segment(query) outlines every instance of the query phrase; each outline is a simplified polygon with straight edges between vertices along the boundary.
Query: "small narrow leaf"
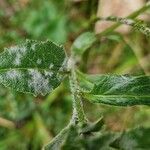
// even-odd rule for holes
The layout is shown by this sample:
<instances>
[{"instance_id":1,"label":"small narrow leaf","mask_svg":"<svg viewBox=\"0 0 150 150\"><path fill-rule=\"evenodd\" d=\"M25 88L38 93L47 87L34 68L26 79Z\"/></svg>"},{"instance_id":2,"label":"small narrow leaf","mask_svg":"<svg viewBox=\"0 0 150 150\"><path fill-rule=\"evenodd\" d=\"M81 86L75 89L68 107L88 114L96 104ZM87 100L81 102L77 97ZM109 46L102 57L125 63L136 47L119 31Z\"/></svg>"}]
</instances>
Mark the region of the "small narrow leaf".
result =
<instances>
[{"instance_id":1,"label":"small narrow leaf","mask_svg":"<svg viewBox=\"0 0 150 150\"><path fill-rule=\"evenodd\" d=\"M61 150L73 150L84 149L84 145L82 143L83 140L80 135L79 135L77 126L72 125L70 128L70 129L64 142L62 143Z\"/></svg>"},{"instance_id":2,"label":"small narrow leaf","mask_svg":"<svg viewBox=\"0 0 150 150\"><path fill-rule=\"evenodd\" d=\"M92 123L88 123L87 126L86 126L82 129L80 133L84 134L87 133L96 132L100 131L100 130L104 124L104 121L102 116L101 118L96 121L97 122Z\"/></svg>"},{"instance_id":3,"label":"small narrow leaf","mask_svg":"<svg viewBox=\"0 0 150 150\"><path fill-rule=\"evenodd\" d=\"M68 135L68 134L70 131L72 127L72 125L70 124L63 129L62 130L50 143L45 146L44 146L43 150L54 150L61 149L61 148L63 144L63 141L64 143L66 139Z\"/></svg>"},{"instance_id":4,"label":"small narrow leaf","mask_svg":"<svg viewBox=\"0 0 150 150\"><path fill-rule=\"evenodd\" d=\"M72 51L73 51L75 55L77 55L81 56L87 49L91 47L94 42L96 41L96 37L94 33L92 32L86 32L82 34L81 34L75 41L72 46Z\"/></svg>"},{"instance_id":5,"label":"small narrow leaf","mask_svg":"<svg viewBox=\"0 0 150 150\"><path fill-rule=\"evenodd\" d=\"M45 95L55 88L61 83L62 79L60 75L60 70L64 67L64 63L66 59L65 53L63 47L57 45L52 42L48 41L44 42L40 42L31 40L27 40L25 43L18 46L11 47L6 49L5 50L4 52L0 54L0 83L1 83L6 86L13 88L15 90L22 92L27 92L32 93L35 95L42 94L40 95Z\"/></svg>"},{"instance_id":6,"label":"small narrow leaf","mask_svg":"<svg viewBox=\"0 0 150 150\"><path fill-rule=\"evenodd\" d=\"M141 76L118 75L85 75L80 73L79 75L80 81L82 88L83 93L83 97L94 103L101 103L119 106L123 106L142 105L150 105L150 76L141 75ZM87 84L87 88L86 86Z\"/></svg>"}]
</instances>

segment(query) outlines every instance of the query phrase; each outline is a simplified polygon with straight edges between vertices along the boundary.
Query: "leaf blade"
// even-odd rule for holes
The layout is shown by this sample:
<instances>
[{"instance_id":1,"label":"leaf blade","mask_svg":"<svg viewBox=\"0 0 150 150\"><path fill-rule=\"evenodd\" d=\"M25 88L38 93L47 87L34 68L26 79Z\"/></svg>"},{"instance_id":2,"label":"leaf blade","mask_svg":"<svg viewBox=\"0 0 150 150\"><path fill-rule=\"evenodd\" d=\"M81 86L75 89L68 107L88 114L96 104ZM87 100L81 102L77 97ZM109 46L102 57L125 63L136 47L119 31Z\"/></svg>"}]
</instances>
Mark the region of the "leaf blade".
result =
<instances>
[{"instance_id":1,"label":"leaf blade","mask_svg":"<svg viewBox=\"0 0 150 150\"><path fill-rule=\"evenodd\" d=\"M82 83L82 88L81 88L83 92L83 97L91 102L96 103L100 103L119 106L124 106L143 105L150 105L150 76L144 76L146 75L139 76L119 75L87 75L79 73L80 83ZM90 83L86 89L86 86L81 82L85 82L85 84L87 84L87 81ZM85 81L84 81L80 78L84 78Z\"/></svg>"},{"instance_id":2,"label":"leaf blade","mask_svg":"<svg viewBox=\"0 0 150 150\"><path fill-rule=\"evenodd\" d=\"M86 32L82 34L74 41L74 42L72 46L72 48L71 48L75 55L77 55L81 56L87 49L91 47L96 40L96 37L94 33L92 32Z\"/></svg>"},{"instance_id":3,"label":"leaf blade","mask_svg":"<svg viewBox=\"0 0 150 150\"><path fill-rule=\"evenodd\" d=\"M15 90L20 92L31 93L35 95L45 95L60 84L63 78L61 77L60 76L60 70L64 67L63 61L64 63L66 58L65 53L63 47L61 47L57 45L50 41L40 42L31 40L27 40L25 43L17 46L6 49L3 53L0 54L0 82L5 86L11 87Z\"/></svg>"}]
</instances>

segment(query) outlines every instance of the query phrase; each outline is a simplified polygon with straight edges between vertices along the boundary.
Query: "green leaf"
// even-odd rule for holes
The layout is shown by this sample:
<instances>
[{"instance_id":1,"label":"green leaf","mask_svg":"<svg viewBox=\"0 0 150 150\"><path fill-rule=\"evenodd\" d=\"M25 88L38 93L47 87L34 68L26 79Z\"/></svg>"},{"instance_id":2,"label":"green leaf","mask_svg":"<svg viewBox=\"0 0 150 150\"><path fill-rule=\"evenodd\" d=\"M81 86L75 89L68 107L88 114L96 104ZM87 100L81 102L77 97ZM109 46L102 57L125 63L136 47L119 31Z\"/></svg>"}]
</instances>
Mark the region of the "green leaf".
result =
<instances>
[{"instance_id":1,"label":"green leaf","mask_svg":"<svg viewBox=\"0 0 150 150\"><path fill-rule=\"evenodd\" d=\"M70 127L70 129L64 142L62 143L61 150L74 150L79 149L79 150L84 148L83 143L82 145L82 140L83 140L79 134L78 131L78 127L73 125Z\"/></svg>"},{"instance_id":2,"label":"green leaf","mask_svg":"<svg viewBox=\"0 0 150 150\"><path fill-rule=\"evenodd\" d=\"M61 148L63 150L77 150L75 149L84 150L89 150L93 149L98 150L113 150L111 146L109 145L114 142L118 136L119 135L116 135L112 133L99 133L87 135L80 135L78 132L79 129L77 127L73 126L71 127L66 139L63 144Z\"/></svg>"},{"instance_id":3,"label":"green leaf","mask_svg":"<svg viewBox=\"0 0 150 150\"><path fill-rule=\"evenodd\" d=\"M112 146L115 148L123 150L149 150L150 146L150 128L146 128L138 127L140 128L133 129L122 133L111 145Z\"/></svg>"},{"instance_id":4,"label":"green leaf","mask_svg":"<svg viewBox=\"0 0 150 150\"><path fill-rule=\"evenodd\" d=\"M81 56L87 49L91 47L94 42L96 41L96 37L94 33L92 32L86 32L82 34L81 34L75 41L72 46L72 51L73 51L75 55L77 55Z\"/></svg>"},{"instance_id":5,"label":"green leaf","mask_svg":"<svg viewBox=\"0 0 150 150\"><path fill-rule=\"evenodd\" d=\"M31 40L27 40L26 42L18 46L11 47L6 49L5 50L0 56L0 83L1 83L5 86L11 87L12 88L17 91L24 92L32 93L35 95L42 94L40 95L45 95L57 87L58 87L62 80L63 79L61 75L60 76L61 69L63 69L66 59L65 53L63 47L57 45L52 42L48 41L44 42L40 42Z\"/></svg>"},{"instance_id":6,"label":"green leaf","mask_svg":"<svg viewBox=\"0 0 150 150\"><path fill-rule=\"evenodd\" d=\"M91 133L92 132L96 132L100 131L100 130L104 124L104 121L102 116L101 118L97 120L97 121L93 123L89 123L82 129L80 133L85 134Z\"/></svg>"},{"instance_id":7,"label":"green leaf","mask_svg":"<svg viewBox=\"0 0 150 150\"><path fill-rule=\"evenodd\" d=\"M84 136L79 135L76 127L71 127L69 132L68 135L61 148L67 150L78 149L89 150L93 149L104 150L149 150L150 142L150 137L149 139L150 133L150 128L143 128L141 127L127 131L121 132L116 132L102 131L94 135Z\"/></svg>"},{"instance_id":8,"label":"green leaf","mask_svg":"<svg viewBox=\"0 0 150 150\"><path fill-rule=\"evenodd\" d=\"M63 143L66 139L69 133L71 128L72 128L72 125L70 124L63 129L62 130L50 143L45 146L44 145L44 150L54 150L61 149Z\"/></svg>"},{"instance_id":9,"label":"green leaf","mask_svg":"<svg viewBox=\"0 0 150 150\"><path fill-rule=\"evenodd\" d=\"M24 9L23 9L20 17L23 17L24 20L21 25L23 29L26 32L35 39L42 39L42 38L46 39L50 39L59 43L63 43L66 42L67 37L68 33L67 19L67 15L65 11L60 11L62 10L58 9L56 3L54 3L51 1L37 1L36 5L34 5L34 2L31 2L31 7L27 7ZM48 24L45 23L45 20L47 20ZM61 13L61 15L58 15L58 13ZM63 7L63 4L60 6ZM61 3L60 1L59 4Z\"/></svg>"},{"instance_id":10,"label":"green leaf","mask_svg":"<svg viewBox=\"0 0 150 150\"><path fill-rule=\"evenodd\" d=\"M116 134L109 132L103 132L105 133L100 133L96 135L92 136L87 139L84 140L84 142L85 146L84 146L86 150L96 149L97 150L117 150L112 148L114 147L110 146L110 144L114 141L115 141L118 136L118 134Z\"/></svg>"},{"instance_id":11,"label":"green leaf","mask_svg":"<svg viewBox=\"0 0 150 150\"><path fill-rule=\"evenodd\" d=\"M141 76L118 75L86 75L78 72L78 74L83 93L83 97L94 103L101 103L119 106L123 106L142 105L150 105L150 76L141 75Z\"/></svg>"},{"instance_id":12,"label":"green leaf","mask_svg":"<svg viewBox=\"0 0 150 150\"><path fill-rule=\"evenodd\" d=\"M100 124L97 122L102 122L100 120L96 122L99 124L97 127L98 127L96 130L92 130L96 133L92 133L92 131L91 130L91 134L87 132L81 133L81 127L80 127L77 125L70 125L63 129L54 139L50 144L45 147L45 150L54 150L58 149L67 150L81 149L86 150L96 149L105 150L148 150L150 143L150 138L149 140L150 132L150 128L145 128L141 127L127 131L119 132L112 132L104 130L100 130L100 129L98 126L101 125L99 126L103 125L100 123ZM99 131L100 132L95 132L95 131Z\"/></svg>"}]
</instances>

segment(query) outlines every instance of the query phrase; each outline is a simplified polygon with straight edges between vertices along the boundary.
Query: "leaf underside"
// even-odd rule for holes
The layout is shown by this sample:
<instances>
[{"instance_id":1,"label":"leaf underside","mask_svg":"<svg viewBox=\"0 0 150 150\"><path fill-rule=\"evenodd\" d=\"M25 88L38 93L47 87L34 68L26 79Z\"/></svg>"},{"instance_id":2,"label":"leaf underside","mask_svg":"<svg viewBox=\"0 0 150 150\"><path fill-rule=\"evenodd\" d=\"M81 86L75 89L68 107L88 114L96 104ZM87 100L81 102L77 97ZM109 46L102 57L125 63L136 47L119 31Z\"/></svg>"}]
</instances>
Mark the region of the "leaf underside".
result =
<instances>
[{"instance_id":1,"label":"leaf underside","mask_svg":"<svg viewBox=\"0 0 150 150\"><path fill-rule=\"evenodd\" d=\"M61 69L65 66L64 65L66 58L65 53L63 47L57 45L52 42L49 41L41 42L30 40L26 40L26 42L20 45L12 47L5 49L3 53L0 54L0 83L1 83L5 86L11 87L13 89L17 91L29 93L31 93L35 95L45 95L58 86L61 82L63 78L60 74Z\"/></svg>"},{"instance_id":2,"label":"leaf underside","mask_svg":"<svg viewBox=\"0 0 150 150\"><path fill-rule=\"evenodd\" d=\"M101 103L119 106L123 106L142 105L150 105L150 76L141 75L141 76L118 75L87 75L80 73L79 72L79 77L80 83L83 93L84 98L85 98L92 102L97 103Z\"/></svg>"}]
</instances>

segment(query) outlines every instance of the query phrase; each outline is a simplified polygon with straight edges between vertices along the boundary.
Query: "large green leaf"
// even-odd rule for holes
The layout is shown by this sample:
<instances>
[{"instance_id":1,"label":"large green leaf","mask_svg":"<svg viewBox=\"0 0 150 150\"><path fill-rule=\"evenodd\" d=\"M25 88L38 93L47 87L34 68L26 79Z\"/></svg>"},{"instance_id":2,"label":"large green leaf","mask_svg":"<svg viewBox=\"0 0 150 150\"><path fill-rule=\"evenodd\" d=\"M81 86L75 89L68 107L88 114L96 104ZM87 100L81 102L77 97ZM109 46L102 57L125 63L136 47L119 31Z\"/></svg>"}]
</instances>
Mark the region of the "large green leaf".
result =
<instances>
[{"instance_id":1,"label":"large green leaf","mask_svg":"<svg viewBox=\"0 0 150 150\"><path fill-rule=\"evenodd\" d=\"M18 46L11 47L5 50L0 56L0 83L1 83L6 86L13 88L15 90L22 92L27 92L35 94L33 95L37 95L39 94L44 95L48 93L55 88L61 83L62 79L61 75L60 74L61 69L64 67L64 63L66 59L65 54L63 47L57 45L52 42L48 41L44 42L40 42L31 40L27 40L26 42Z\"/></svg>"},{"instance_id":2,"label":"large green leaf","mask_svg":"<svg viewBox=\"0 0 150 150\"><path fill-rule=\"evenodd\" d=\"M128 106L137 105L150 105L150 76L141 75L141 76L118 75L87 75L80 73L78 73L79 78L83 93L84 98L85 98L95 103L101 103L119 106L125 106L130 105Z\"/></svg>"}]
</instances>

